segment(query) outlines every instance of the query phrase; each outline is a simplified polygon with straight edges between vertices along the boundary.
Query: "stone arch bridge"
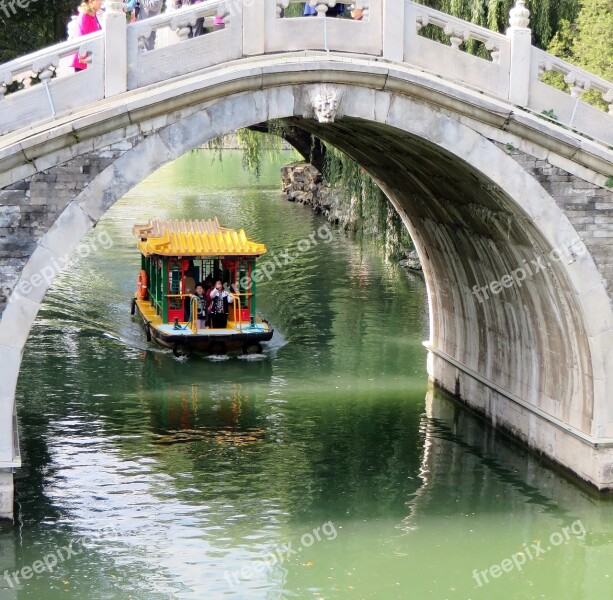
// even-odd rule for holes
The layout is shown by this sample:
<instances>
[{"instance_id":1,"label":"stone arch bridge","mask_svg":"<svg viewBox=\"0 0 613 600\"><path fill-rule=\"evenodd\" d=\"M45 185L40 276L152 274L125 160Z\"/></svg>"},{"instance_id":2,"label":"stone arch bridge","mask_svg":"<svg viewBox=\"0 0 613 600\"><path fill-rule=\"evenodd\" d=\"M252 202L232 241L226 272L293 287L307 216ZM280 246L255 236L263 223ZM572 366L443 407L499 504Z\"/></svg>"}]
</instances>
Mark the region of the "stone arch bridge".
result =
<instances>
[{"instance_id":1,"label":"stone arch bridge","mask_svg":"<svg viewBox=\"0 0 613 600\"><path fill-rule=\"evenodd\" d=\"M274 119L283 119L334 144L361 164L376 180L400 214L416 243L427 281L431 321L427 369L432 380L491 421L599 489L613 489L613 192L613 85L541 51L530 45L529 15L522 0L511 10L509 30L503 36L406 0L363 0L361 20L325 18L326 4L314 2L321 18L283 18L289 0L211 0L127 26L118 0L108 0L105 31L55 46L0 66L0 517L12 518L12 471L20 466L15 391L23 349L43 298L62 261L117 199L159 167L223 133ZM226 28L193 39L187 35L200 16L210 24L216 16L223 16ZM63 63L76 52L86 57L90 67L81 73L63 73ZM583 102L581 95L588 88L598 91L610 106L608 113ZM552 88L542 78L549 70L563 74L571 94ZM449 46L420 35L425 25L441 28L449 38ZM482 57L464 53L462 44L470 39L483 46ZM145 52L145 43L155 32L156 48Z\"/></svg>"}]
</instances>

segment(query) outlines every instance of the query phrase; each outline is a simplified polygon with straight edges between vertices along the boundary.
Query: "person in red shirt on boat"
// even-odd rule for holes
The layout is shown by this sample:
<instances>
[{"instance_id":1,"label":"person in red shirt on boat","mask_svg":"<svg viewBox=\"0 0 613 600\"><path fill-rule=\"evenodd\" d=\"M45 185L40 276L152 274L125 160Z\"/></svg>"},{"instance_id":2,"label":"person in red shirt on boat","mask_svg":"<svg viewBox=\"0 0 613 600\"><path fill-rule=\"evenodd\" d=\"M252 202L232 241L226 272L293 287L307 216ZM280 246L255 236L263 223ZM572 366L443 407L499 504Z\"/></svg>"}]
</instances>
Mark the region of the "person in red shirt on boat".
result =
<instances>
[{"instance_id":1,"label":"person in red shirt on boat","mask_svg":"<svg viewBox=\"0 0 613 600\"><path fill-rule=\"evenodd\" d=\"M98 20L97 15L101 8L103 0L84 0L78 9L79 15L76 20L76 24L74 30L75 37L79 37L101 30L101 26ZM82 61L77 52L74 56L72 66L77 72L87 69L87 63Z\"/></svg>"},{"instance_id":2,"label":"person in red shirt on boat","mask_svg":"<svg viewBox=\"0 0 613 600\"><path fill-rule=\"evenodd\" d=\"M210 293L211 303L210 311L211 317L212 327L216 329L223 329L227 327L228 309L228 304L234 302L234 297L227 291L223 287L222 281L218 279Z\"/></svg>"}]
</instances>

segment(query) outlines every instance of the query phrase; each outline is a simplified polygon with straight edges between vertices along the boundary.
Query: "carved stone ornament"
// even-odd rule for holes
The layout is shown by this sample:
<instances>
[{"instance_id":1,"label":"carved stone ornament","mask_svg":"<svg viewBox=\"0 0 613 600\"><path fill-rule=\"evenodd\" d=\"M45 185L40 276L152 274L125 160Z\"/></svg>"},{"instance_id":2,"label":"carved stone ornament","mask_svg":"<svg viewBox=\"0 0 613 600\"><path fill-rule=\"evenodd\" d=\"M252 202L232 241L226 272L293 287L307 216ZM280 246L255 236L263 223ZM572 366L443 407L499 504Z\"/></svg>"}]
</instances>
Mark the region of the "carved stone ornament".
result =
<instances>
[{"instance_id":1,"label":"carved stone ornament","mask_svg":"<svg viewBox=\"0 0 613 600\"><path fill-rule=\"evenodd\" d=\"M461 27L453 24L449 22L444 28L444 33L450 37L450 42L452 49L459 50L460 45L464 42L470 40L470 31L461 29Z\"/></svg>"},{"instance_id":2,"label":"carved stone ornament","mask_svg":"<svg viewBox=\"0 0 613 600\"><path fill-rule=\"evenodd\" d=\"M41 81L44 81L52 78L53 74L58 67L60 62L59 55L55 55L53 56L48 56L35 61L32 65L32 71L36 73Z\"/></svg>"},{"instance_id":3,"label":"carved stone ornament","mask_svg":"<svg viewBox=\"0 0 613 600\"><path fill-rule=\"evenodd\" d=\"M342 96L342 91L336 86L327 84L323 84L317 86L309 92L310 102L317 120L321 123L334 123Z\"/></svg>"},{"instance_id":4,"label":"carved stone ornament","mask_svg":"<svg viewBox=\"0 0 613 600\"><path fill-rule=\"evenodd\" d=\"M124 15L124 4L123 0L105 0L105 10L106 14L119 14Z\"/></svg>"},{"instance_id":5,"label":"carved stone ornament","mask_svg":"<svg viewBox=\"0 0 613 600\"><path fill-rule=\"evenodd\" d=\"M284 10L288 8L289 4L289 0L277 0L276 5L276 12L278 19L284 11Z\"/></svg>"},{"instance_id":6,"label":"carved stone ornament","mask_svg":"<svg viewBox=\"0 0 613 600\"><path fill-rule=\"evenodd\" d=\"M93 51L92 49L93 45L89 42L84 42L79 48L77 52L79 59L89 65L92 63L92 59Z\"/></svg>"},{"instance_id":7,"label":"carved stone ornament","mask_svg":"<svg viewBox=\"0 0 613 600\"><path fill-rule=\"evenodd\" d=\"M488 51L490 51L491 59L494 64L499 64L500 60L500 42L493 38L489 38L486 43L485 46Z\"/></svg>"},{"instance_id":8,"label":"carved stone ornament","mask_svg":"<svg viewBox=\"0 0 613 600\"><path fill-rule=\"evenodd\" d=\"M0 73L0 100L4 97L7 91L8 87L13 81L13 75L9 72Z\"/></svg>"},{"instance_id":9,"label":"carved stone ornament","mask_svg":"<svg viewBox=\"0 0 613 600\"><path fill-rule=\"evenodd\" d=\"M355 0L352 5L352 10L361 11L361 20L365 21L369 20L370 4L369 0Z\"/></svg>"},{"instance_id":10,"label":"carved stone ornament","mask_svg":"<svg viewBox=\"0 0 613 600\"><path fill-rule=\"evenodd\" d=\"M426 14L418 14L416 17L416 29L418 33L421 29L429 24L429 16Z\"/></svg>"},{"instance_id":11,"label":"carved stone ornament","mask_svg":"<svg viewBox=\"0 0 613 600\"><path fill-rule=\"evenodd\" d=\"M146 48L147 39L148 40L152 33L152 28L147 25L140 25L138 32L138 48L139 52L143 52Z\"/></svg>"},{"instance_id":12,"label":"carved stone ornament","mask_svg":"<svg viewBox=\"0 0 613 600\"><path fill-rule=\"evenodd\" d=\"M544 74L551 70L552 70L552 65L550 62L544 61L540 61L538 65L538 76L539 80L541 79Z\"/></svg>"},{"instance_id":13,"label":"carved stone ornament","mask_svg":"<svg viewBox=\"0 0 613 600\"><path fill-rule=\"evenodd\" d=\"M173 16L170 22L170 28L177 33L178 37L182 40L186 40L188 37L191 29L190 28L195 26L197 18L196 13L191 13L186 15L180 14Z\"/></svg>"},{"instance_id":14,"label":"carved stone ornament","mask_svg":"<svg viewBox=\"0 0 613 600\"><path fill-rule=\"evenodd\" d=\"M509 11L510 22L510 26L514 28L522 28L524 29L529 27L530 17L530 11L526 8L525 4L525 0L517 0L513 8Z\"/></svg>"},{"instance_id":15,"label":"carved stone ornament","mask_svg":"<svg viewBox=\"0 0 613 600\"><path fill-rule=\"evenodd\" d=\"M564 76L564 81L569 87L571 97L575 98L580 97L583 92L588 90L591 86L591 82L589 80L583 79L578 78L577 74L571 71Z\"/></svg>"},{"instance_id":16,"label":"carved stone ornament","mask_svg":"<svg viewBox=\"0 0 613 600\"><path fill-rule=\"evenodd\" d=\"M308 5L315 8L317 12L317 17L325 17L328 9L328 7L333 7L337 4L336 0L308 0Z\"/></svg>"},{"instance_id":17,"label":"carved stone ornament","mask_svg":"<svg viewBox=\"0 0 613 600\"><path fill-rule=\"evenodd\" d=\"M191 26L195 26L197 18L196 14L192 12L188 14L180 14L173 16L170 22L170 28L174 31Z\"/></svg>"},{"instance_id":18,"label":"carved stone ornament","mask_svg":"<svg viewBox=\"0 0 613 600\"><path fill-rule=\"evenodd\" d=\"M602 94L602 99L609 104L609 114L613 115L613 88L609 88L607 91Z\"/></svg>"}]
</instances>

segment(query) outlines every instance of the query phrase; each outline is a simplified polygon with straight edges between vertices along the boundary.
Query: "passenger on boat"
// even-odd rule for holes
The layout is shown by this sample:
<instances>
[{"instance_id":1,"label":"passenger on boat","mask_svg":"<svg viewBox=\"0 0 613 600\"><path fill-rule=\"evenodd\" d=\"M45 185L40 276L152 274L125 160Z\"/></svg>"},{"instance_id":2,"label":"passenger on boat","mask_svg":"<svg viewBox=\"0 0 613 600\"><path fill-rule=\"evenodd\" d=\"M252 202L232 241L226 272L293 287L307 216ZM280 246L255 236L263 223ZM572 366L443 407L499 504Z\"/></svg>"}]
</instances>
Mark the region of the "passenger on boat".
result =
<instances>
[{"instance_id":1,"label":"passenger on boat","mask_svg":"<svg viewBox=\"0 0 613 600\"><path fill-rule=\"evenodd\" d=\"M228 304L234 302L234 297L227 291L223 287L222 281L218 279L215 284L215 286L211 291L210 295L211 301L211 319L212 327L216 329L220 328L223 329L227 327L228 309Z\"/></svg>"},{"instance_id":2,"label":"passenger on boat","mask_svg":"<svg viewBox=\"0 0 613 600\"><path fill-rule=\"evenodd\" d=\"M212 277L208 276L204 280L203 284L205 295L206 296L207 310L210 305L211 300L210 296L211 292L214 288Z\"/></svg>"},{"instance_id":3,"label":"passenger on boat","mask_svg":"<svg viewBox=\"0 0 613 600\"><path fill-rule=\"evenodd\" d=\"M198 329L203 329L207 328L207 301L203 284L199 283L196 287L195 294L191 297L195 297L197 300L197 309Z\"/></svg>"}]
</instances>

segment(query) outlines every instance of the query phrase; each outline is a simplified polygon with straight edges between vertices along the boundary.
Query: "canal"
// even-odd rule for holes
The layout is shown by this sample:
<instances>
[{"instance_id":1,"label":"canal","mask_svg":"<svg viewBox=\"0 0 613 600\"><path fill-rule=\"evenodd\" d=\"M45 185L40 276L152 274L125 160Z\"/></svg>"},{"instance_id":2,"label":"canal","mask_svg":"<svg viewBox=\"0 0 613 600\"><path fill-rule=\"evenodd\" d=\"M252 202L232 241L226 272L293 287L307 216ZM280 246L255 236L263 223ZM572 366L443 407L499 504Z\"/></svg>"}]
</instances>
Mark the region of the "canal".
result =
<instances>
[{"instance_id":1,"label":"canal","mask_svg":"<svg viewBox=\"0 0 613 600\"><path fill-rule=\"evenodd\" d=\"M0 599L305 599L613 599L613 504L570 480L428 387L424 341L429 333L424 281L385 261L378 249L337 232L308 208L280 200L279 165L267 160L260 180L242 170L240 154L225 151L222 162L199 150L159 170L115 205L81 246L48 293L26 348L17 390L24 464L16 479L18 524L0 534ZM268 245L271 276L258 285L258 311L276 327L275 337L261 356L225 359L196 356L183 360L146 342L141 325L130 317L129 306L140 262L131 228L151 218L213 218L228 226L245 228L251 237Z\"/></svg>"}]
</instances>

